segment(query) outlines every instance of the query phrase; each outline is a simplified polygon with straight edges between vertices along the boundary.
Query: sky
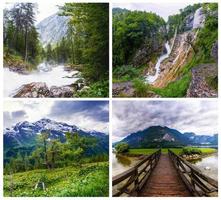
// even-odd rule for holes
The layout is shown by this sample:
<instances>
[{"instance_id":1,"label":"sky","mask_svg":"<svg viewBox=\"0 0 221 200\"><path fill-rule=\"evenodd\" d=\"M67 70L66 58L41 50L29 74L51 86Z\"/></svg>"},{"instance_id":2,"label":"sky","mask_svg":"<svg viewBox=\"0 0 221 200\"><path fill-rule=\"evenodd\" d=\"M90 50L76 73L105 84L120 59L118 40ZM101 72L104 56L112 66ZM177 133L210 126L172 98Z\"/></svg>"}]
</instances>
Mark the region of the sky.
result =
<instances>
[{"instance_id":1,"label":"sky","mask_svg":"<svg viewBox=\"0 0 221 200\"><path fill-rule=\"evenodd\" d=\"M112 122L112 141L114 142L119 141L131 133L143 130L149 127L158 125L176 129L182 133L187 132L194 132L195 134L212 135L218 132L218 105L217 101L199 100L195 101L113 101Z\"/></svg>"},{"instance_id":2,"label":"sky","mask_svg":"<svg viewBox=\"0 0 221 200\"><path fill-rule=\"evenodd\" d=\"M153 12L162 17L167 21L169 15L179 14L179 9L182 9L191 4L192 3L183 1L179 3L114 3L113 6L114 7L127 8L125 9L132 10L138 10L142 11Z\"/></svg>"},{"instance_id":3,"label":"sky","mask_svg":"<svg viewBox=\"0 0 221 200\"><path fill-rule=\"evenodd\" d=\"M58 1L53 1L53 3L50 1L45 0L43 1L38 1L37 4L36 22L36 24L43 20L44 19L54 14L59 11L58 6L61 6L65 4L61 2L63 1L57 2ZM14 3L15 2L9 1L5 3L5 7L8 8L9 8L13 7ZM30 2L36 3L36 1L27 1Z\"/></svg>"},{"instance_id":4,"label":"sky","mask_svg":"<svg viewBox=\"0 0 221 200\"><path fill-rule=\"evenodd\" d=\"M79 127L84 130L93 131L93 130L101 132L108 134L109 130L108 131L109 117L109 105L108 101L44 101L25 100L21 101L5 101L3 109L4 113L4 128L9 128L19 122L27 121L31 122L35 122L43 118L48 118L60 122L64 122L70 125L75 125Z\"/></svg>"}]
</instances>

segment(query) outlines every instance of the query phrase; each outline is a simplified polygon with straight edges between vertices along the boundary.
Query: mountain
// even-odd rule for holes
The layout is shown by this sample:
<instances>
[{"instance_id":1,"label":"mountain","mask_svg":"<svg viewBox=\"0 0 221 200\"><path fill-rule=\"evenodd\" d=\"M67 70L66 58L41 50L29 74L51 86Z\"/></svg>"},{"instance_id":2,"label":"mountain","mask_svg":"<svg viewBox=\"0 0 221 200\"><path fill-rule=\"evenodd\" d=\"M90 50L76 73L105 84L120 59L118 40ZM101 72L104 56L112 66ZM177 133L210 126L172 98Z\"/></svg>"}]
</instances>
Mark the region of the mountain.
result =
<instances>
[{"instance_id":1,"label":"mountain","mask_svg":"<svg viewBox=\"0 0 221 200\"><path fill-rule=\"evenodd\" d=\"M167 147L175 147L191 145L217 145L218 143L218 134L212 135L214 136L202 135L197 135L194 133L182 133L177 130L166 127L158 126L153 126L141 131L140 131L133 133L129 135L121 141L119 142L124 142L128 143L131 148L146 148Z\"/></svg>"},{"instance_id":2,"label":"mountain","mask_svg":"<svg viewBox=\"0 0 221 200\"><path fill-rule=\"evenodd\" d=\"M40 38L41 43L45 46L50 43L50 44L54 44L58 42L67 34L69 18L68 16L59 16L57 12L56 14L50 16L46 18L37 24L37 28Z\"/></svg>"},{"instance_id":3,"label":"mountain","mask_svg":"<svg viewBox=\"0 0 221 200\"><path fill-rule=\"evenodd\" d=\"M109 136L103 133L94 131L85 131L81 129L74 125L70 125L65 123L59 122L45 118L40 120L33 123L26 121L18 123L14 126L10 128L5 128L3 137L4 145L4 149L5 159L10 158L8 157L14 156L19 152L31 153L35 148L37 135L41 134L41 132L46 131L50 132L49 140L54 139L58 139L62 142L66 141L65 140L65 132L69 132L73 133L77 131L80 136L97 138L98 143L94 146L87 150L86 155L93 155L97 154L108 153L109 145Z\"/></svg>"}]
</instances>

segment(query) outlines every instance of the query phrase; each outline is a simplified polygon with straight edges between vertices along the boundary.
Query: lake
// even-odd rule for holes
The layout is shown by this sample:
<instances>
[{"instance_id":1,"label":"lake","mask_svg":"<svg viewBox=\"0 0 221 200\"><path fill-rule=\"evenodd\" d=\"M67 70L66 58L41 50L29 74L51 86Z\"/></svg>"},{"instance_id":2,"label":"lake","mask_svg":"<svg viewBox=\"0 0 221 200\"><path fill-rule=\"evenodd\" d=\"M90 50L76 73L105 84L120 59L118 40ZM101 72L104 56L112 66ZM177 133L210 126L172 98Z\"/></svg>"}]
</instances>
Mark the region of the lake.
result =
<instances>
[{"instance_id":1,"label":"lake","mask_svg":"<svg viewBox=\"0 0 221 200\"><path fill-rule=\"evenodd\" d=\"M208 176L216 180L218 180L218 155L217 153L212 155L211 155L207 157L194 161L190 162L193 164L203 172L201 173L203 173Z\"/></svg>"},{"instance_id":2,"label":"lake","mask_svg":"<svg viewBox=\"0 0 221 200\"><path fill-rule=\"evenodd\" d=\"M204 158L190 162L202 171L203 173L216 180L218 180L218 154L216 153ZM134 157L120 156L119 156L114 153L112 153L112 176L118 175L119 174L134 166L139 159Z\"/></svg>"}]
</instances>

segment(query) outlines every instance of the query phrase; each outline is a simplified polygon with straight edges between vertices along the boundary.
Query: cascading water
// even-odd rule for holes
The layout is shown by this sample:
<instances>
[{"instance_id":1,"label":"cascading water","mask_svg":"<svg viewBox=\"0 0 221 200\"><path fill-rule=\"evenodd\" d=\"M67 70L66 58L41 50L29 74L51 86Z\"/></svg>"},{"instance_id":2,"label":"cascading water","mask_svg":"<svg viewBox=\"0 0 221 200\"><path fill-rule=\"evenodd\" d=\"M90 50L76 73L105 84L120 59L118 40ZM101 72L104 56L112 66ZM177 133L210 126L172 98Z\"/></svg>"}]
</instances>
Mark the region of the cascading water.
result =
<instances>
[{"instance_id":1,"label":"cascading water","mask_svg":"<svg viewBox=\"0 0 221 200\"><path fill-rule=\"evenodd\" d=\"M72 76L77 73L79 72L77 71L65 71L63 65L60 65L54 66L47 63L42 63L37 66L37 70L33 71L29 74L21 74L11 71L7 68L4 68L4 84L5 82L4 89L4 96L7 97L11 96L20 86L33 82L45 82L48 87L55 86L60 86L69 85L77 81L79 78Z\"/></svg>"},{"instance_id":2,"label":"cascading water","mask_svg":"<svg viewBox=\"0 0 221 200\"><path fill-rule=\"evenodd\" d=\"M158 77L160 73L160 64L167 58L168 58L171 52L171 49L169 45L169 44L168 40L165 44L166 52L166 54L164 54L159 57L155 66L156 71L154 75L147 75L145 78L146 82L149 83L153 83Z\"/></svg>"}]
</instances>

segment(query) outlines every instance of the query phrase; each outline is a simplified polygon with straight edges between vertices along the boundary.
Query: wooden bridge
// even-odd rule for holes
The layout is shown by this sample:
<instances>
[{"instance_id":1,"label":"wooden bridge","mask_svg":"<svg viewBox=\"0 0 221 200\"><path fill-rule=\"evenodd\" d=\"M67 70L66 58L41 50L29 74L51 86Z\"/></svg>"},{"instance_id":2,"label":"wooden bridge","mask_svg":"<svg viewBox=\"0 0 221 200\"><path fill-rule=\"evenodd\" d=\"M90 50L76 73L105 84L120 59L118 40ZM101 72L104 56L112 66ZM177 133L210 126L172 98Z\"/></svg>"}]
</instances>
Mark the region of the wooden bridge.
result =
<instances>
[{"instance_id":1,"label":"wooden bridge","mask_svg":"<svg viewBox=\"0 0 221 200\"><path fill-rule=\"evenodd\" d=\"M168 154L161 154L161 150L159 150L154 153L146 157L140 161L133 167L126 171L114 177L112 181L113 191L113 196L141 196L143 197L148 196L157 197L162 196L167 197L174 196L178 197L199 196L218 196L218 182L202 173L201 171L190 163L185 160L168 149Z\"/></svg>"}]
</instances>

